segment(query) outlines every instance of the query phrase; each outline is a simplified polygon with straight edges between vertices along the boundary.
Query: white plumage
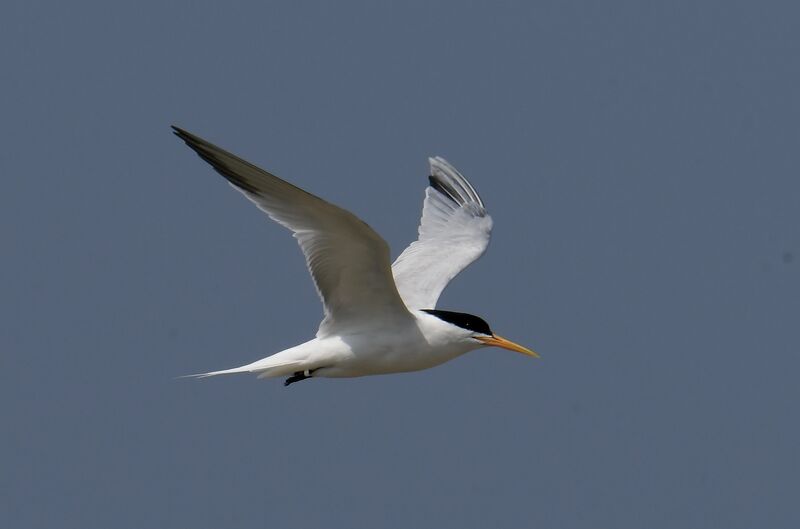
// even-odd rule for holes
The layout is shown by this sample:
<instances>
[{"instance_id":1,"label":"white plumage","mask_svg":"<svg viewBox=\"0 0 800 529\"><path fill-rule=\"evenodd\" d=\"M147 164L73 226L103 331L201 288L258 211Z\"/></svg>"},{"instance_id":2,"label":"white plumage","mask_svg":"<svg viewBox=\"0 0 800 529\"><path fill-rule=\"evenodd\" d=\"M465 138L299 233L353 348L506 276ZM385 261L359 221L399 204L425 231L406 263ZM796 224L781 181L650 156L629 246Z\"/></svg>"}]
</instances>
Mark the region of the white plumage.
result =
<instances>
[{"instance_id":1,"label":"white plumage","mask_svg":"<svg viewBox=\"0 0 800 529\"><path fill-rule=\"evenodd\" d=\"M314 339L241 367L196 375L200 377L231 373L250 372L266 377L291 375L286 384L313 377L348 377L419 370L435 366L476 348L493 345L535 356L534 352L492 333L484 320L467 314L433 310L442 291L451 279L483 253L489 244L492 221L476 191L460 173L441 157L430 158L431 173L419 229L419 238L406 249L390 267L389 246L374 230L354 215L299 188L184 130L174 127L175 134L272 219L291 230L299 243L324 306L324 318Z\"/></svg>"},{"instance_id":2,"label":"white plumage","mask_svg":"<svg viewBox=\"0 0 800 529\"><path fill-rule=\"evenodd\" d=\"M407 307L419 309L434 308L443 289L456 275L484 253L489 244L492 222L480 198L466 179L442 157L429 158L432 186L427 188L417 240L407 247L392 265L392 271L397 288Z\"/></svg>"}]
</instances>

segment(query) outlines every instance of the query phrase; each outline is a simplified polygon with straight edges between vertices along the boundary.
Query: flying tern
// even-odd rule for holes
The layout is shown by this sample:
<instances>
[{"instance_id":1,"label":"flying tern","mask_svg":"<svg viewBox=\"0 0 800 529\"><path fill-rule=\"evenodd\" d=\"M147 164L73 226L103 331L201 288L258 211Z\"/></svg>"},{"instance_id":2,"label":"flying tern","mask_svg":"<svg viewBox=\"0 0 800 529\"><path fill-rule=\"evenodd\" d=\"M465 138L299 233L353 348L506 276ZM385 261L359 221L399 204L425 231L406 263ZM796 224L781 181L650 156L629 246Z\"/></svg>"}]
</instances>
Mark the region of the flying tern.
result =
<instances>
[{"instance_id":1,"label":"flying tern","mask_svg":"<svg viewBox=\"0 0 800 529\"><path fill-rule=\"evenodd\" d=\"M426 190L417 239L391 264L388 244L378 233L352 213L315 196L184 130L173 126L174 133L248 199L275 221L292 231L300 246L324 307L324 317L314 339L243 366L189 376L204 377L235 373L255 373L260 378L286 376L285 385L315 377L350 377L414 371L434 367L475 349L494 346L536 357L535 352L495 334L484 319L470 314L436 309L437 299L450 280L484 253L489 243L492 221L474 187L451 165L441 157L430 158L429 186Z\"/></svg>"}]
</instances>

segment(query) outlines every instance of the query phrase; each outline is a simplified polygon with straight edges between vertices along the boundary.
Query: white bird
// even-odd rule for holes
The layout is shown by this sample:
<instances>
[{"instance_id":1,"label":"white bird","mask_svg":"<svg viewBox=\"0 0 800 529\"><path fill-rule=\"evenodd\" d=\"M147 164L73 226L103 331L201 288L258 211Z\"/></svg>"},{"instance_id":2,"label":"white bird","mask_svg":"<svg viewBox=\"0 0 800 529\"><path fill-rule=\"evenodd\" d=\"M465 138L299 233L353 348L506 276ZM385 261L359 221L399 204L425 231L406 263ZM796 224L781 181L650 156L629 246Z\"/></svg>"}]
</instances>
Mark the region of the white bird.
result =
<instances>
[{"instance_id":1,"label":"white bird","mask_svg":"<svg viewBox=\"0 0 800 529\"><path fill-rule=\"evenodd\" d=\"M474 315L434 309L440 294L452 278L484 253L489 243L492 221L475 189L458 171L441 157L430 158L430 186L426 190L418 238L391 265L388 245L372 228L351 213L317 197L182 129L173 126L174 133L268 216L293 232L300 245L324 308L324 316L315 338L252 363L239 367L189 376L203 377L234 373L256 373L260 378L288 376L284 385L314 377L351 377L422 370L444 363L469 351L488 346L495 346L537 357L535 352L493 333L486 321Z\"/></svg>"}]
</instances>

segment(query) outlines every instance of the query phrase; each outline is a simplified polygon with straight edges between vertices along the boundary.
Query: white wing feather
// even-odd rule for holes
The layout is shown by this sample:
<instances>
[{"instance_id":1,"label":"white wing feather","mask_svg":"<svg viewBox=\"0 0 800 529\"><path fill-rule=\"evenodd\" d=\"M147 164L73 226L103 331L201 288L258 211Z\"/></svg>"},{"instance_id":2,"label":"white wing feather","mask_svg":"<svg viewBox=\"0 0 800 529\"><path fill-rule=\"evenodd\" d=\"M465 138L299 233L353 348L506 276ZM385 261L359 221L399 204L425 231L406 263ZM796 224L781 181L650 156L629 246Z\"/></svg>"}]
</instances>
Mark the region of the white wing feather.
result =
<instances>
[{"instance_id":1,"label":"white wing feather","mask_svg":"<svg viewBox=\"0 0 800 529\"><path fill-rule=\"evenodd\" d=\"M492 221L476 191L462 175L443 158L430 158L431 173L430 180L431 186L427 188L419 229L419 237L397 259L392 266L395 283L406 306L413 309L434 308L442 291L455 276L484 253L489 243L492 226Z\"/></svg>"},{"instance_id":2,"label":"white wing feather","mask_svg":"<svg viewBox=\"0 0 800 529\"><path fill-rule=\"evenodd\" d=\"M374 230L351 213L319 198L182 129L173 126L174 133L258 207L273 219L293 232L306 258L307 264L323 303L325 316L317 334L321 337L340 331L346 326L387 318L403 319L412 317L401 300L392 277L388 245Z\"/></svg>"}]
</instances>

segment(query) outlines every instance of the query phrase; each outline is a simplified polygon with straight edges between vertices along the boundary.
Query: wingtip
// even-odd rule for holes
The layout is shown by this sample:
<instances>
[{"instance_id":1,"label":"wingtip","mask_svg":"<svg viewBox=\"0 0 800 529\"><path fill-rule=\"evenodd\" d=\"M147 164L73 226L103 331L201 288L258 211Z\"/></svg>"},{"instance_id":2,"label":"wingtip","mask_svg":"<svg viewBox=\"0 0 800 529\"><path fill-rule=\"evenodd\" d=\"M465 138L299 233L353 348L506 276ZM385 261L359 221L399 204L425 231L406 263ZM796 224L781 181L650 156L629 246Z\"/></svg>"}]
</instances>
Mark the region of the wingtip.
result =
<instances>
[{"instance_id":1,"label":"wingtip","mask_svg":"<svg viewBox=\"0 0 800 529\"><path fill-rule=\"evenodd\" d=\"M452 167L450 163L444 158L440 156L432 156L428 158L431 169L432 172L435 168L446 167Z\"/></svg>"},{"instance_id":2,"label":"wingtip","mask_svg":"<svg viewBox=\"0 0 800 529\"><path fill-rule=\"evenodd\" d=\"M443 158L439 156L428 156L429 168L429 181L432 187L435 187L434 182L441 179L441 173L447 173L447 167L451 165Z\"/></svg>"},{"instance_id":3,"label":"wingtip","mask_svg":"<svg viewBox=\"0 0 800 529\"><path fill-rule=\"evenodd\" d=\"M203 153L207 151L210 144L201 138L175 125L171 125L172 132L176 136L203 158L208 161L206 157Z\"/></svg>"},{"instance_id":4,"label":"wingtip","mask_svg":"<svg viewBox=\"0 0 800 529\"><path fill-rule=\"evenodd\" d=\"M193 135L184 129L176 125L169 125L172 130L173 134L184 140L186 140L193 137Z\"/></svg>"},{"instance_id":5,"label":"wingtip","mask_svg":"<svg viewBox=\"0 0 800 529\"><path fill-rule=\"evenodd\" d=\"M444 158L440 156L434 156L429 158L430 168L430 174L429 179L432 187L449 196L457 203L461 205L468 202L476 203L479 207L484 207L483 203L477 192L467 179L451 164Z\"/></svg>"},{"instance_id":6,"label":"wingtip","mask_svg":"<svg viewBox=\"0 0 800 529\"><path fill-rule=\"evenodd\" d=\"M435 176L440 179L442 178L450 180L466 180L454 166L444 158L440 156L429 157L430 170L430 174Z\"/></svg>"}]
</instances>

